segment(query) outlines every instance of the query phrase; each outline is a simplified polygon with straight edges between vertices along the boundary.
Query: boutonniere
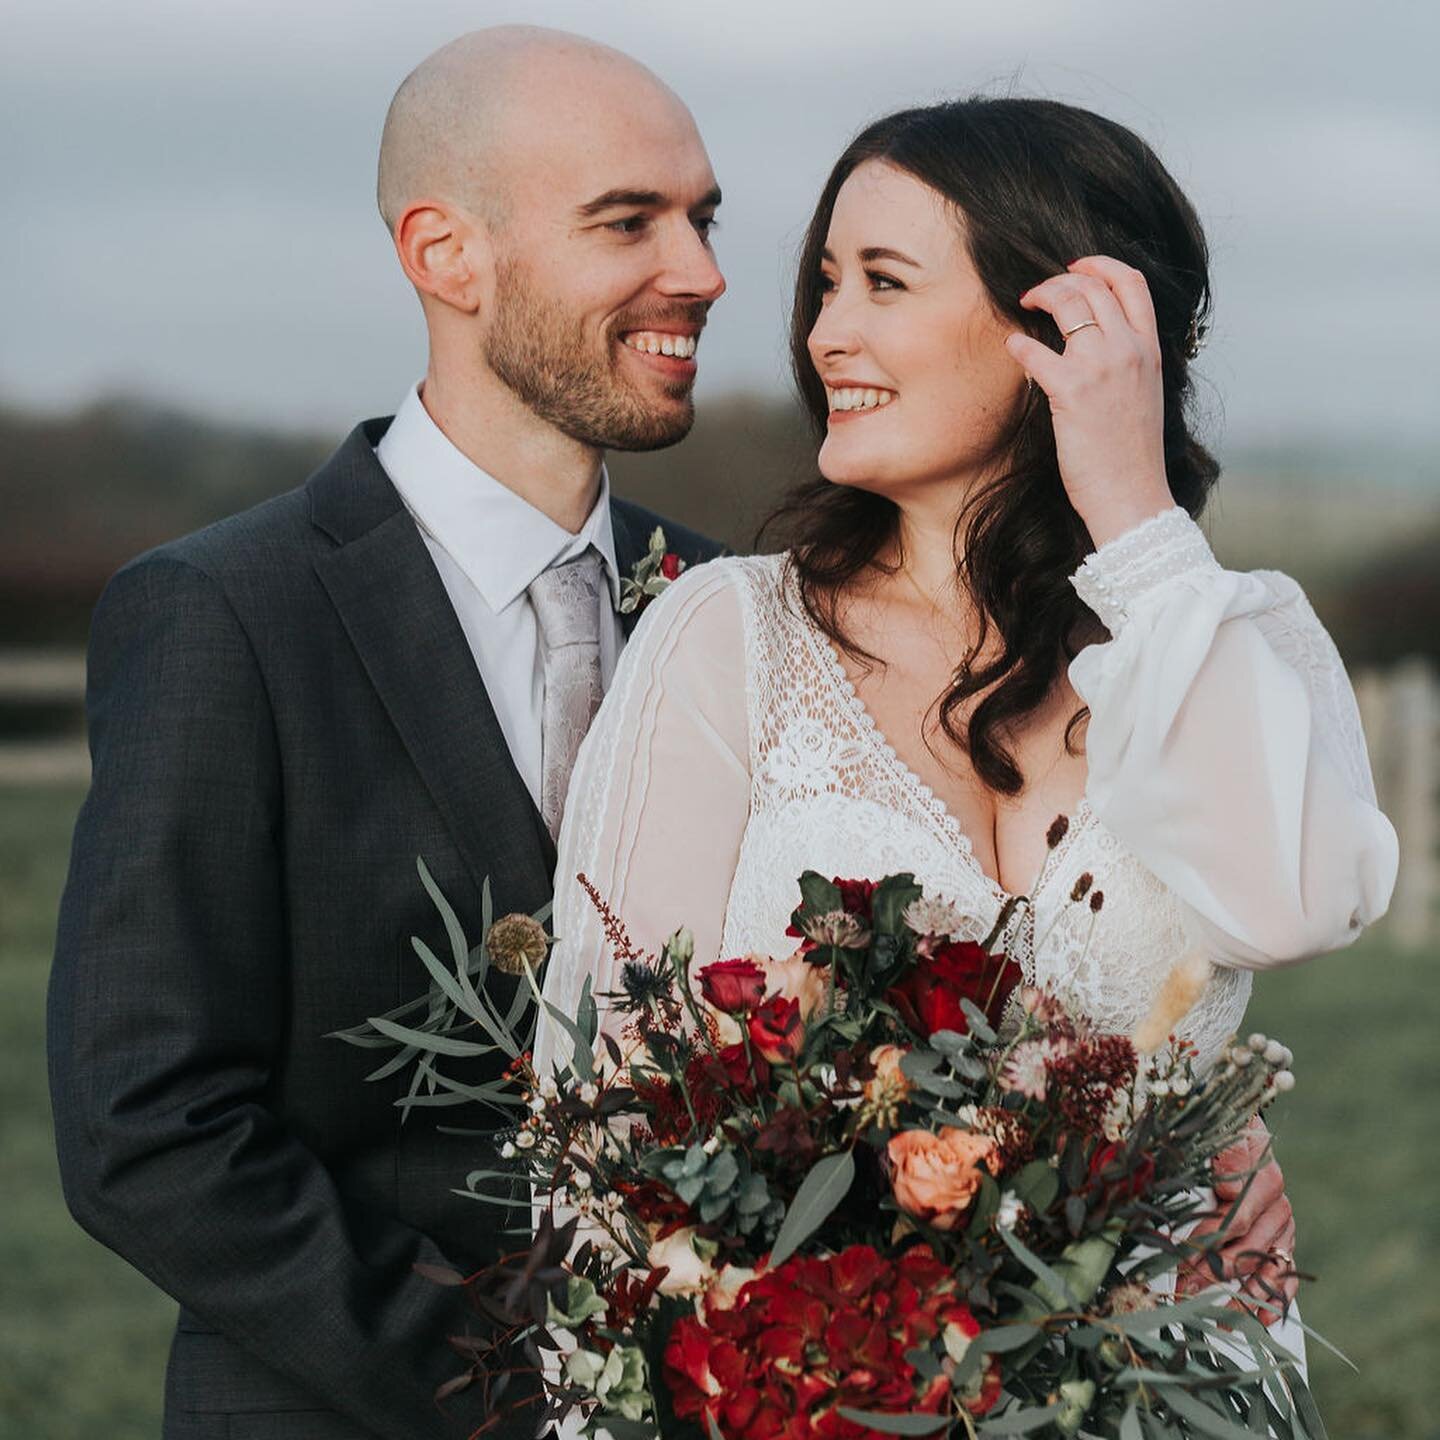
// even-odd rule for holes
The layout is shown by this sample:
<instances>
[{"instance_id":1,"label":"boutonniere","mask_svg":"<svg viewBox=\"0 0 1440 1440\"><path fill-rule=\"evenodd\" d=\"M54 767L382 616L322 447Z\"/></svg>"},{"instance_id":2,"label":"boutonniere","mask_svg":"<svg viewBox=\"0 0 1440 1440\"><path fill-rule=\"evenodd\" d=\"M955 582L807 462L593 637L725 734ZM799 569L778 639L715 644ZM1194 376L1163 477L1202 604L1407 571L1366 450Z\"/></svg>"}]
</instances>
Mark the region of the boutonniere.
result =
<instances>
[{"instance_id":1,"label":"boutonniere","mask_svg":"<svg viewBox=\"0 0 1440 1440\"><path fill-rule=\"evenodd\" d=\"M641 612L649 602L664 591L686 568L685 561L666 548L666 538L662 527L657 526L651 534L647 553L635 565L630 576L622 579L619 612L625 615Z\"/></svg>"}]
</instances>

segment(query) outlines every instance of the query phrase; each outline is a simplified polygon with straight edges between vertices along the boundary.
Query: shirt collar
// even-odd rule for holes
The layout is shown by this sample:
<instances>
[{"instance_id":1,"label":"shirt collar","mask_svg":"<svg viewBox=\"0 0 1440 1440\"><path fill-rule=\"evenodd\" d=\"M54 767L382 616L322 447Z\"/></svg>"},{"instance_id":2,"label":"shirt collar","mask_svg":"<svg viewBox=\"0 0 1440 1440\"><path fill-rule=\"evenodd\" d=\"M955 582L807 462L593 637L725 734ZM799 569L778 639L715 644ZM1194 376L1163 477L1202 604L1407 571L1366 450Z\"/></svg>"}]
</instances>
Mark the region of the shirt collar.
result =
<instances>
[{"instance_id":1,"label":"shirt collar","mask_svg":"<svg viewBox=\"0 0 1440 1440\"><path fill-rule=\"evenodd\" d=\"M618 609L620 590L611 511L608 472L602 464L598 498L580 532L573 535L467 458L447 437L421 403L418 385L409 391L375 452L416 523L452 558L496 614L515 601L544 570L579 556L591 545L600 553L613 603Z\"/></svg>"}]
</instances>

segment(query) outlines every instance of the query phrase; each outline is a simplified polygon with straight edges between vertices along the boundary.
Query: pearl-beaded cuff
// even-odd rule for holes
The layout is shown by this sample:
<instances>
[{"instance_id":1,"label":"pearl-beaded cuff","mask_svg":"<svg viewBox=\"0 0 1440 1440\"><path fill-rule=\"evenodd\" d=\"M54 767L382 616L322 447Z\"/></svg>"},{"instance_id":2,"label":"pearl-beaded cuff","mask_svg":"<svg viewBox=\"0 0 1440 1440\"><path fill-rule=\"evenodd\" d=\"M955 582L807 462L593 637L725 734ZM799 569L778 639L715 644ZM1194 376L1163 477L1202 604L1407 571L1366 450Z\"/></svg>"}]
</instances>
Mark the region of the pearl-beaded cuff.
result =
<instances>
[{"instance_id":1,"label":"pearl-beaded cuff","mask_svg":"<svg viewBox=\"0 0 1440 1440\"><path fill-rule=\"evenodd\" d=\"M1090 555L1070 578L1079 596L1114 636L1118 635L1141 599L1177 577L1217 572L1221 569L1201 528L1178 505L1145 521L1107 543Z\"/></svg>"}]
</instances>

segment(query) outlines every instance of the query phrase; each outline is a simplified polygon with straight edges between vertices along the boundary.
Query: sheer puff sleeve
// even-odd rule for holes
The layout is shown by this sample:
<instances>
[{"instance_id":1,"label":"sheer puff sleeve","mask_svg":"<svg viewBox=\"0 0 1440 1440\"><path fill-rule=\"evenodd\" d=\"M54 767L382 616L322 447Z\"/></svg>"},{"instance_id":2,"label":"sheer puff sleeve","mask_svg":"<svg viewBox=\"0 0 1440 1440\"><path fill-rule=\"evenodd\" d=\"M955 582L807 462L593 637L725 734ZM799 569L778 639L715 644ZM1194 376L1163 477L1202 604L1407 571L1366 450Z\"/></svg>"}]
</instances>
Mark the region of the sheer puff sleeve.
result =
<instances>
[{"instance_id":1,"label":"sheer puff sleeve","mask_svg":"<svg viewBox=\"0 0 1440 1440\"><path fill-rule=\"evenodd\" d=\"M1155 517L1098 549L1072 577L1073 586L1111 633L1110 641L1085 648L1069 665L1070 681L1091 712L1087 735L1087 799L1100 820L1183 902L1196 940L1216 963L1251 969L1287 964L1349 944L1387 908L1399 861L1395 831L1378 808L1356 702L1337 651L1296 582L1277 572L1238 573L1221 569L1199 527L1179 507Z\"/></svg>"},{"instance_id":2,"label":"sheer puff sleeve","mask_svg":"<svg viewBox=\"0 0 1440 1440\"><path fill-rule=\"evenodd\" d=\"M666 938L682 925L694 932L697 965L716 958L751 797L743 619L730 562L722 558L688 571L649 606L621 657L612 686L577 756L558 845L554 922L556 941L545 973L544 998L567 1015L575 1015L586 974L596 995L618 988L618 968L606 939L604 923L576 878L584 873L642 950L658 953ZM547 1075L556 1060L569 1061L570 1042L546 1016L540 1023L534 1060L538 1074ZM601 1029L619 1030L606 1020L601 1002Z\"/></svg>"}]
</instances>

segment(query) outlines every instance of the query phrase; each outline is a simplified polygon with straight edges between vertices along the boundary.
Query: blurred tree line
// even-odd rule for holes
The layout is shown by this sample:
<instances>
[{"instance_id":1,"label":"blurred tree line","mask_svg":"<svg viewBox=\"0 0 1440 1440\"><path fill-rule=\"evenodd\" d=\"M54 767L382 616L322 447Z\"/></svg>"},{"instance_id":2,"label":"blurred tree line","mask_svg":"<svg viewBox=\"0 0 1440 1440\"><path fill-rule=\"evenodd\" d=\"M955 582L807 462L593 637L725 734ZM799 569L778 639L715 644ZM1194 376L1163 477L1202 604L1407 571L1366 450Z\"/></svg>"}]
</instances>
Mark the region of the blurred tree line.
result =
<instances>
[{"instance_id":1,"label":"blurred tree line","mask_svg":"<svg viewBox=\"0 0 1440 1440\"><path fill-rule=\"evenodd\" d=\"M131 401L107 401L67 415L42 415L0 408L0 645L80 645L85 637L90 609L109 575L132 555L301 483L340 438L228 426ZM1440 659L1440 462L1411 456L1392 462L1372 454L1350 456L1277 450L1231 456L1208 522L1219 553L1229 565L1285 569L1303 584L1351 665L1383 664L1416 653ZM759 523L789 487L812 471L812 448L797 407L784 400L733 397L702 401L691 437L671 450L609 458L616 490L743 550L751 550Z\"/></svg>"}]
</instances>

